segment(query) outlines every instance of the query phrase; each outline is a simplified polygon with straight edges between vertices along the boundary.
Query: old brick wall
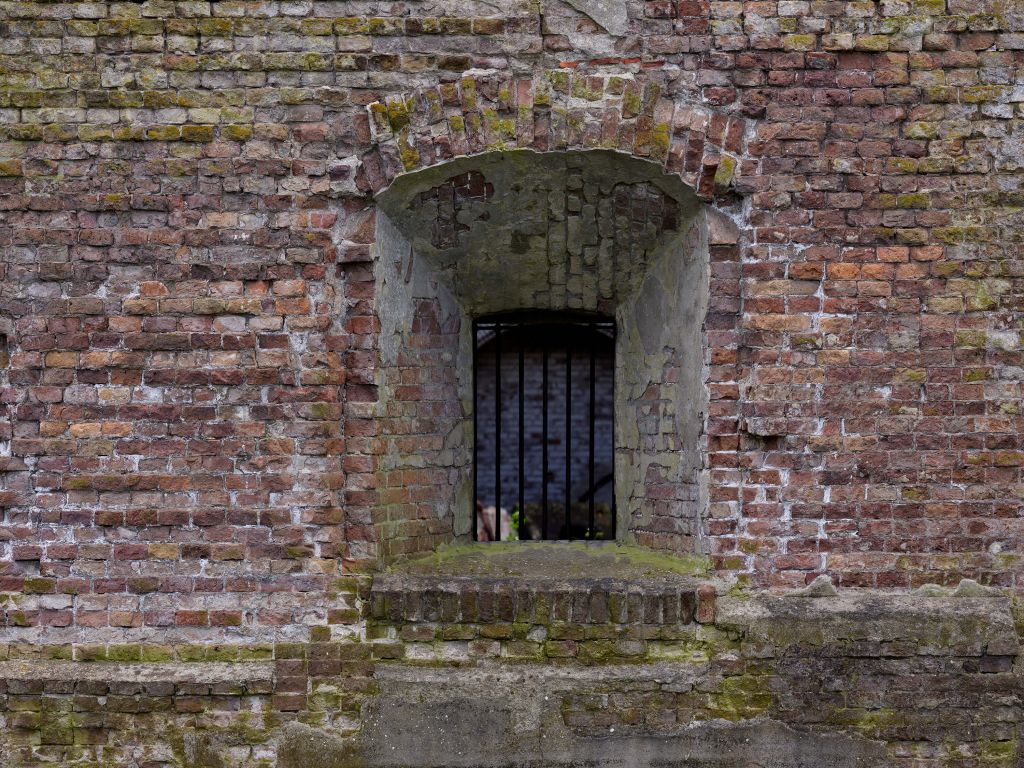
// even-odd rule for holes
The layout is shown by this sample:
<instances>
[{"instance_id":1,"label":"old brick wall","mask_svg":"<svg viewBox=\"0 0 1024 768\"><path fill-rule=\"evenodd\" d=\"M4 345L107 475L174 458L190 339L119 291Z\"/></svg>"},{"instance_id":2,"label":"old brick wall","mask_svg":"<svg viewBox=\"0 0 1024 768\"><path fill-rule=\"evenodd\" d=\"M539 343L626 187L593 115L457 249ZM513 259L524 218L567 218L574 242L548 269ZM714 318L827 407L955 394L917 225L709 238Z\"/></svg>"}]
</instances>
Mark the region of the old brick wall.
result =
<instances>
[{"instance_id":1,"label":"old brick wall","mask_svg":"<svg viewBox=\"0 0 1024 768\"><path fill-rule=\"evenodd\" d=\"M318 589L349 550L354 561L373 557L373 289L366 264L374 231L359 190L391 155L364 155L368 146L399 146L371 132L365 105L440 85L443 132L391 110L417 165L484 147L487 139L550 148L615 141L644 157L663 151L707 195L717 172L724 207L733 207L743 235L738 246L716 246L707 336L713 410L709 422L712 499L705 531L718 568L777 585L798 584L826 569L846 584L898 587L968 575L1007 585L1016 584L1020 466L1016 236L1020 19L1011 5L642 3L629 5L629 35L613 39L575 10L481 14L366 16L335 3L7 3L3 4L3 314L9 324L3 481L11 590L66 596L74 579L75 601L55 596L26 619L67 622L88 611L100 623L146 623L142 594L181 593L182 621L259 623L250 595L256 573L268 603L291 596L273 621L297 621L308 589ZM559 67L554 110L528 103ZM468 98L459 74L470 66L495 70ZM579 107L559 111L562 86ZM680 106L663 131L667 101Z\"/></svg>"},{"instance_id":2,"label":"old brick wall","mask_svg":"<svg viewBox=\"0 0 1024 768\"><path fill-rule=\"evenodd\" d=\"M493 149L614 149L676 175L737 231L711 233L709 310L705 322L708 502L698 530L684 530L685 542L708 553L716 576L762 587L801 587L823 572L841 586L893 591L969 578L1019 591L1023 478L1020 252L1024 15L1013 0L928 0L865 2L629 0L614 35L570 4L380 3L320 1L150 2L0 2L0 593L3 603L4 712L9 762L217 763L195 730L224 727L216 759L240 766L279 759L262 728L297 719L356 733L364 697L376 693L375 660L407 653L399 642L366 643L369 583L353 575L375 568L379 556L426 548L452 537L444 515L423 524L389 508L384 488L434 485L433 475L388 475L381 464L388 403L379 401L375 196L400 174ZM1013 764L1020 703L1005 637L991 650L969 621L965 648L888 625L874 637L777 635L771 650L725 648L725 669L770 677L750 692L765 708L729 714L871 735L901 764ZM602 682L566 701L567 723L582 730L651 715L649 732L694 706L684 691L607 691ZM71 685L75 672L16 667L23 661L102 661L132 668ZM245 679L181 670L190 663L261 663ZM956 739L928 727L962 679L972 683L947 723ZM522 628L480 628L495 659ZM553 664L542 640L528 640L531 664ZM798 682L834 678L834 698ZM854 695L842 688L855 676L877 677ZM423 306L422 348L436 335ZM652 477L651 484L670 497L679 489ZM174 733L159 733L172 708Z\"/></svg>"}]
</instances>

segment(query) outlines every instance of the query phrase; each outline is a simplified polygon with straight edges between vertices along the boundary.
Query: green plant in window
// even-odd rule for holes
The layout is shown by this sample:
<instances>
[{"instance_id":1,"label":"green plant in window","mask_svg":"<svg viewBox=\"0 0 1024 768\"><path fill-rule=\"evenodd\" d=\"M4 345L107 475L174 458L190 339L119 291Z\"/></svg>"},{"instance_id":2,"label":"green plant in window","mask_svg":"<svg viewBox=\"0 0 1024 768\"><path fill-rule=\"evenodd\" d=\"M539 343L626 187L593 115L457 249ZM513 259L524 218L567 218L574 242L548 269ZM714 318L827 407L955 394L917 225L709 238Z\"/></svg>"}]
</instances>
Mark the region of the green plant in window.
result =
<instances>
[{"instance_id":1,"label":"green plant in window","mask_svg":"<svg viewBox=\"0 0 1024 768\"><path fill-rule=\"evenodd\" d=\"M526 517L516 504L512 509L510 515L510 521L512 530L514 533L514 539L518 540L522 538L522 532L526 526Z\"/></svg>"}]
</instances>

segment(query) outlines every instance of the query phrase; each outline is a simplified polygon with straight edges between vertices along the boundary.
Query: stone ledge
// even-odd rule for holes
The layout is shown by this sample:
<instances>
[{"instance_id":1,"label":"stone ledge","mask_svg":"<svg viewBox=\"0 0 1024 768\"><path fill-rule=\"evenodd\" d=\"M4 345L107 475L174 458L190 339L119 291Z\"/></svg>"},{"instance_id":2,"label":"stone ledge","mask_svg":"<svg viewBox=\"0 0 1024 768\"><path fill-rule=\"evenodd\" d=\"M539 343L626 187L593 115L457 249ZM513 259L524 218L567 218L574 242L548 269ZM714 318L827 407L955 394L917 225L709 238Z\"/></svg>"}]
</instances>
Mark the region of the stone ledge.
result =
<instances>
[{"instance_id":1,"label":"stone ledge","mask_svg":"<svg viewBox=\"0 0 1024 768\"><path fill-rule=\"evenodd\" d=\"M701 590L698 583L688 586L662 587L618 580L581 578L553 583L533 581L526 577L488 578L466 578L384 575L375 578L371 593L371 618L395 622L462 623L519 622L542 624L569 622L580 624L687 624L708 615L708 607L699 605L701 600L713 602L713 591Z\"/></svg>"},{"instance_id":2,"label":"stone ledge","mask_svg":"<svg viewBox=\"0 0 1024 768\"><path fill-rule=\"evenodd\" d=\"M215 684L224 683L243 685L250 683L268 683L274 680L274 664L270 662L255 662L143 663L121 663L66 661L2 661L0 665L0 680L7 681L15 680L36 682L65 681L130 682L144 683L158 682Z\"/></svg>"},{"instance_id":3,"label":"stone ledge","mask_svg":"<svg viewBox=\"0 0 1024 768\"><path fill-rule=\"evenodd\" d=\"M713 622L716 588L700 577L702 563L692 558L674 558L632 547L582 542L518 542L502 544L482 544L450 548L400 566L393 572L375 575L371 589L370 616L376 620L398 623L556 623L634 625L674 625Z\"/></svg>"},{"instance_id":4,"label":"stone ledge","mask_svg":"<svg viewBox=\"0 0 1024 768\"><path fill-rule=\"evenodd\" d=\"M929 655L969 657L1016 657L1020 650L1009 598L1003 595L979 596L939 596L917 593L895 594L864 590L844 590L837 595L824 597L779 596L758 594L742 597L724 597L718 601L716 627L742 634L748 655L800 654L808 647L833 646L846 649L851 655L885 658L910 655Z\"/></svg>"}]
</instances>

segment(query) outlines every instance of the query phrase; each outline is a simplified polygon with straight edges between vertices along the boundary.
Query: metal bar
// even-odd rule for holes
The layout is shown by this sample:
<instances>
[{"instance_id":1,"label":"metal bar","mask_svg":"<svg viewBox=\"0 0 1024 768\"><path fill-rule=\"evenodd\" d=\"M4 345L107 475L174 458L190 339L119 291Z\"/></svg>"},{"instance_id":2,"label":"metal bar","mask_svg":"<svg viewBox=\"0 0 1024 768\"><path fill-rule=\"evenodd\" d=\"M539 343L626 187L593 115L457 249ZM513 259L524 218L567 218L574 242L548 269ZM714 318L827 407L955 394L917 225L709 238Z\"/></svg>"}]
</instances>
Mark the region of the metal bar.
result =
<instances>
[{"instance_id":1,"label":"metal bar","mask_svg":"<svg viewBox=\"0 0 1024 768\"><path fill-rule=\"evenodd\" d=\"M502 323L495 323L495 355L496 359L495 372L496 433L495 440L495 541L502 541L501 520L501 469L502 415L501 362L502 353L501 342Z\"/></svg>"},{"instance_id":2,"label":"metal bar","mask_svg":"<svg viewBox=\"0 0 1024 768\"><path fill-rule=\"evenodd\" d=\"M567 538L571 538L571 450L572 428L572 351L571 344L566 344L566 381L565 404L565 518L564 524Z\"/></svg>"},{"instance_id":3,"label":"metal bar","mask_svg":"<svg viewBox=\"0 0 1024 768\"><path fill-rule=\"evenodd\" d=\"M474 321L472 325L473 341L473 350L472 354L473 362L472 394L473 400L473 486L472 509L472 541L478 541L478 502L479 498L478 487L479 460L478 417L479 404L478 397L478 337L479 331L478 324Z\"/></svg>"},{"instance_id":4,"label":"metal bar","mask_svg":"<svg viewBox=\"0 0 1024 768\"><path fill-rule=\"evenodd\" d=\"M546 340L545 339L542 354L542 480L542 539L548 538L548 435L548 379L549 353Z\"/></svg>"},{"instance_id":5,"label":"metal bar","mask_svg":"<svg viewBox=\"0 0 1024 768\"><path fill-rule=\"evenodd\" d=\"M590 354L589 361L589 383L590 387L589 396L589 473L588 482L590 490L588 514L588 538L595 539L595 499L596 493L594 485L595 481L595 437L596 405L595 401L596 391L596 348L598 331L596 325L592 325L589 349Z\"/></svg>"},{"instance_id":6,"label":"metal bar","mask_svg":"<svg viewBox=\"0 0 1024 768\"><path fill-rule=\"evenodd\" d=\"M609 371L612 380L611 393L611 400L612 406L610 412L612 444L611 449L612 474L611 485L611 517L612 537L617 539L617 515L615 481L615 469L617 461L616 450L615 407L615 375L617 352L617 332L615 322L608 323L611 340L612 359Z\"/></svg>"},{"instance_id":7,"label":"metal bar","mask_svg":"<svg viewBox=\"0 0 1024 768\"><path fill-rule=\"evenodd\" d=\"M519 493L518 500L519 520L521 529L525 529L526 518L525 513L525 336L520 328L520 338L518 362L518 414L519 418L518 435L518 487ZM522 531L520 531L517 538L522 538Z\"/></svg>"}]
</instances>

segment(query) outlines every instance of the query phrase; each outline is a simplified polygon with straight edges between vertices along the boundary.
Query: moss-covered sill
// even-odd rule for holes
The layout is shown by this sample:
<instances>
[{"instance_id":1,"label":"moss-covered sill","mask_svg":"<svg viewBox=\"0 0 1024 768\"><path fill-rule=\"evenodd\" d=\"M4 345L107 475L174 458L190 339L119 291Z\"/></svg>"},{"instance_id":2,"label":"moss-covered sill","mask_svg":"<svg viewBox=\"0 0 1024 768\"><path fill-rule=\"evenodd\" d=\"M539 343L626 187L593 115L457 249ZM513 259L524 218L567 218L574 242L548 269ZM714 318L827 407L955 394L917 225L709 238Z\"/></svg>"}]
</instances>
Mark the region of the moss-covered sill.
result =
<instances>
[{"instance_id":1,"label":"moss-covered sill","mask_svg":"<svg viewBox=\"0 0 1024 768\"><path fill-rule=\"evenodd\" d=\"M591 542L501 542L442 547L431 555L401 563L374 577L371 593L371 615L374 619L397 623L562 621L585 624L682 624L713 621L716 586L707 579L708 564L705 558L672 556L632 546Z\"/></svg>"}]
</instances>

